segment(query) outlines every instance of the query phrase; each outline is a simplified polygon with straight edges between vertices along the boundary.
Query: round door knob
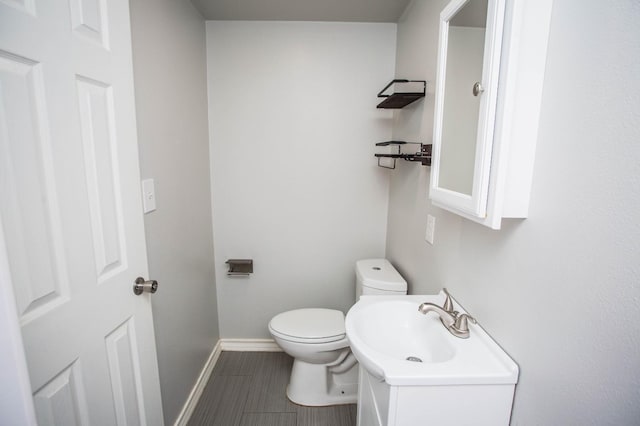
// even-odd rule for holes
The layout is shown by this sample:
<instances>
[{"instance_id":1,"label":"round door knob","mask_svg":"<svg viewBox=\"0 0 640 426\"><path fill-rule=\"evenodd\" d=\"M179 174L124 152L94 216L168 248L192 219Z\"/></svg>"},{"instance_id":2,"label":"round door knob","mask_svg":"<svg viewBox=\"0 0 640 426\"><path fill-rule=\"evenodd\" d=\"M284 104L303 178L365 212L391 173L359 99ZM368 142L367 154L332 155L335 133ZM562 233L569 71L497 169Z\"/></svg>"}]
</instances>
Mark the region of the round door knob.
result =
<instances>
[{"instance_id":1,"label":"round door knob","mask_svg":"<svg viewBox=\"0 0 640 426\"><path fill-rule=\"evenodd\" d=\"M133 288L134 294L139 295L143 293L156 293L158 286L158 282L155 280L146 280L142 277L138 277L135 281Z\"/></svg>"},{"instance_id":2,"label":"round door knob","mask_svg":"<svg viewBox=\"0 0 640 426\"><path fill-rule=\"evenodd\" d=\"M476 82L473 86L472 92L475 97L479 96L483 91L484 93L484 89L482 86L480 82Z\"/></svg>"}]
</instances>

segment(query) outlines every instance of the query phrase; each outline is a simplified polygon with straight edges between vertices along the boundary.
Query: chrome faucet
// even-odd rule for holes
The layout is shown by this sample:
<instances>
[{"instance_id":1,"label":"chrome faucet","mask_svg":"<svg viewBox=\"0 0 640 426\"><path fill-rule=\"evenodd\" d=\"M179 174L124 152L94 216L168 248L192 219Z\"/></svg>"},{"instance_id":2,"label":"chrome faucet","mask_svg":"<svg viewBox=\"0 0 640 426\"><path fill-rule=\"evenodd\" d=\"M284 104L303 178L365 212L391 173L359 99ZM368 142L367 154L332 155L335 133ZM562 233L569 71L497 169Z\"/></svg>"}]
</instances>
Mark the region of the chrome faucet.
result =
<instances>
[{"instance_id":1,"label":"chrome faucet","mask_svg":"<svg viewBox=\"0 0 640 426\"><path fill-rule=\"evenodd\" d=\"M442 323L449 332L455 336L461 338L469 338L469 333L468 322L477 323L476 320L467 314L461 314L457 311L453 310L453 303L449 293L446 289L443 289L446 297L443 307L427 302L421 304L418 309L419 312L426 315L429 312L434 312L438 314Z\"/></svg>"}]
</instances>

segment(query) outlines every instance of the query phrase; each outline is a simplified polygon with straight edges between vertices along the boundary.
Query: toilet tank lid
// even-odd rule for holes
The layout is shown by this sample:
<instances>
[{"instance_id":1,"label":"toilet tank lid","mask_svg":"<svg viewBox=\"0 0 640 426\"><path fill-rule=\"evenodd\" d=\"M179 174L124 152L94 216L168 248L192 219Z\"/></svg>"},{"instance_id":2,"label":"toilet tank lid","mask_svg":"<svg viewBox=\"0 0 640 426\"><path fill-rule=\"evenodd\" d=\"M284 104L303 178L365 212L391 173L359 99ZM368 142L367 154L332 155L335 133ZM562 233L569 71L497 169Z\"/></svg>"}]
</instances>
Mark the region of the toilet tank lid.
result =
<instances>
[{"instance_id":1,"label":"toilet tank lid","mask_svg":"<svg viewBox=\"0 0 640 426\"><path fill-rule=\"evenodd\" d=\"M356 270L357 278L361 281L363 286L383 290L406 293L407 289L407 283L399 273L387 259L364 259L356 262Z\"/></svg>"}]
</instances>

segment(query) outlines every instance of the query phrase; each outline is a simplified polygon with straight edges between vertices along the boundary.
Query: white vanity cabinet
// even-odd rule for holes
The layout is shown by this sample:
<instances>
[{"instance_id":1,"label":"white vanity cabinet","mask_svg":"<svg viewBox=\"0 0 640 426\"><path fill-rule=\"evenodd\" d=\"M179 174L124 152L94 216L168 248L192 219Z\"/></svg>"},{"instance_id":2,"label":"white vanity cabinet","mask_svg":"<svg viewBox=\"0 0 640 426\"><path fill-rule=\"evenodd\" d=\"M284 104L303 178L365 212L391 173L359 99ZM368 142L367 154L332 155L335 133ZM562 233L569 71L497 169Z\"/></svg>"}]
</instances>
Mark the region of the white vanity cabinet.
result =
<instances>
[{"instance_id":1,"label":"white vanity cabinet","mask_svg":"<svg viewBox=\"0 0 640 426\"><path fill-rule=\"evenodd\" d=\"M385 383L379 381L368 373L362 366L359 366L359 377L357 415L357 426L381 426L386 425L389 417L389 406L390 386Z\"/></svg>"},{"instance_id":2,"label":"white vanity cabinet","mask_svg":"<svg viewBox=\"0 0 640 426\"><path fill-rule=\"evenodd\" d=\"M452 0L441 14L437 82L436 86L433 149L429 197L435 205L494 229L500 229L502 218L526 218L528 213L544 75L552 0Z\"/></svg>"},{"instance_id":3,"label":"white vanity cabinet","mask_svg":"<svg viewBox=\"0 0 640 426\"><path fill-rule=\"evenodd\" d=\"M430 426L476 425L509 426L515 384L474 385L470 386L458 385L423 386L392 386L377 379L360 366L360 371L357 422L357 426L402 426L413 425Z\"/></svg>"}]
</instances>

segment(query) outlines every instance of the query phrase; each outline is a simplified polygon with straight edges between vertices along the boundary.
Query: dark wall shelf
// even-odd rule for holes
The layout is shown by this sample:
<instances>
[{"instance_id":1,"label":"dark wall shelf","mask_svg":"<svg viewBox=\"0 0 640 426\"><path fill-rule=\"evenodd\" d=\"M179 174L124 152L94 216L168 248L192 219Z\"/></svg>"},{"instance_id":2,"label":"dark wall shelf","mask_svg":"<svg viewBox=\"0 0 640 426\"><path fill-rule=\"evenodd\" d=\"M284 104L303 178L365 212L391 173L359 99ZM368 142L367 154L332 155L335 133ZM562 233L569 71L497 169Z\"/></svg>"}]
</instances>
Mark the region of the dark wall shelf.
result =
<instances>
[{"instance_id":1,"label":"dark wall shelf","mask_svg":"<svg viewBox=\"0 0 640 426\"><path fill-rule=\"evenodd\" d=\"M396 145L398 148L397 153L391 154L382 154L378 153L374 154L377 159L378 157L378 166L384 168L395 169L395 159L401 159L412 162L419 162L424 166L431 166L432 144L425 144L413 142L395 141L389 141L385 142L376 143L376 146L385 146ZM410 144L420 145L420 151L415 153L401 153L401 145L405 145ZM380 158L393 158L393 167L385 166L380 163Z\"/></svg>"},{"instance_id":2,"label":"dark wall shelf","mask_svg":"<svg viewBox=\"0 0 640 426\"><path fill-rule=\"evenodd\" d=\"M377 108L388 109L400 109L419 99L424 97L426 92L426 81L421 80L394 79L378 93L377 97L386 98L376 106ZM422 83L421 91L400 91L402 87L413 88L417 85L413 83ZM396 91L390 94L385 93L393 84Z\"/></svg>"}]
</instances>

